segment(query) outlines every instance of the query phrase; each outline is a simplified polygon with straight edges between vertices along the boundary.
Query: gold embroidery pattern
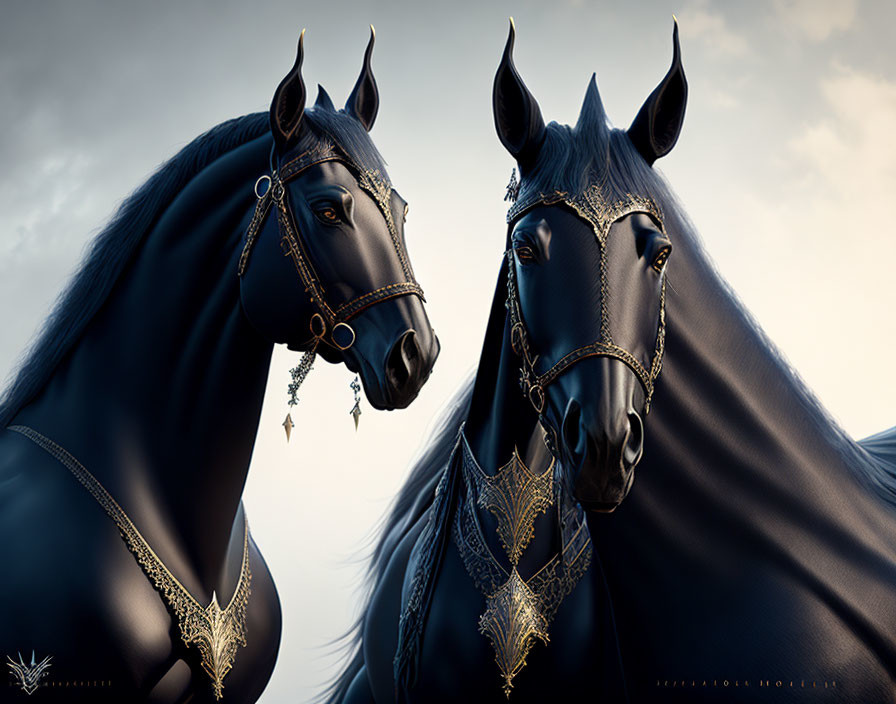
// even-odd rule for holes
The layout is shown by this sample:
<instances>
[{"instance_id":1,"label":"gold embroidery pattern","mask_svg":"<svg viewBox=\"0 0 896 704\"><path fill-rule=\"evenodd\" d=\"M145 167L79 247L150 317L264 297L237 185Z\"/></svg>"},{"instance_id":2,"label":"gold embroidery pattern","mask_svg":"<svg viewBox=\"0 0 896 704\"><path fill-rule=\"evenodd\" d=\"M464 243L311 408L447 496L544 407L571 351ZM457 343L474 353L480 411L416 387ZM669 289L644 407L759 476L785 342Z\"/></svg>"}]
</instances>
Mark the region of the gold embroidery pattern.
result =
<instances>
[{"instance_id":1,"label":"gold embroidery pattern","mask_svg":"<svg viewBox=\"0 0 896 704\"><path fill-rule=\"evenodd\" d=\"M655 384L662 367L665 337L665 297L666 277L662 277L659 319L652 359L647 367L631 353L615 344L611 335L609 306L610 294L608 287L606 242L612 224L625 216L635 213L645 213L655 220L661 233L665 231L662 211L657 203L648 198L627 194L617 200L608 199L601 183L592 183L582 191L573 194L557 190L547 194L532 191L515 202L508 211L507 219L508 225L533 208L563 203L591 225L600 249L601 321L601 335L599 340L573 351L543 374L536 374L534 367L537 356L533 359L527 332L523 322L514 277L514 265L512 249L507 249L508 268L508 294L507 307L510 312L512 326L517 331L513 348L524 357L521 372L521 387L541 416L545 397L545 388L558 376L578 361L591 356L615 357L631 368L645 389L645 413L649 412Z\"/></svg>"},{"instance_id":2,"label":"gold embroidery pattern","mask_svg":"<svg viewBox=\"0 0 896 704\"><path fill-rule=\"evenodd\" d=\"M520 576L517 569L513 567L509 578L487 601L487 608L480 618L479 629L491 639L496 653L496 661L504 679L503 691L509 699L513 678L526 666L526 657L537 639L548 644L548 621L540 610L539 597Z\"/></svg>"},{"instance_id":3,"label":"gold embroidery pattern","mask_svg":"<svg viewBox=\"0 0 896 704\"><path fill-rule=\"evenodd\" d=\"M493 476L483 474L478 502L479 506L492 512L498 520L497 534L512 564L517 564L522 553L531 540L534 530L534 521L538 514L546 512L553 502L553 464L539 476L533 475L514 449L512 459Z\"/></svg>"},{"instance_id":4,"label":"gold embroidery pattern","mask_svg":"<svg viewBox=\"0 0 896 704\"><path fill-rule=\"evenodd\" d=\"M663 230L663 217L659 206L651 199L629 194L616 201L609 201L599 183L592 183L580 193L572 194L562 191L556 191L547 194L535 193L515 203L508 211L507 222L511 223L527 211L535 207L564 203L570 207L581 217L590 223L599 242L603 244L613 223L628 214L642 212L654 218Z\"/></svg>"},{"instance_id":5,"label":"gold embroidery pattern","mask_svg":"<svg viewBox=\"0 0 896 704\"><path fill-rule=\"evenodd\" d=\"M399 237L392 210L391 196L393 191L393 187L386 176L378 171L360 170L359 186L369 193L378 205L385 219L396 252L398 256L404 273L408 281L416 281L403 244Z\"/></svg>"},{"instance_id":6,"label":"gold embroidery pattern","mask_svg":"<svg viewBox=\"0 0 896 704\"><path fill-rule=\"evenodd\" d=\"M188 646L195 645L200 651L202 668L211 678L216 699L223 697L223 679L231 669L239 646L246 647L246 612L250 592L251 572L249 568L248 521L244 519L244 542L240 577L230 602L222 610L214 592L209 607L203 607L165 566L123 510L93 475L75 458L63 448L28 426L9 426L8 429L22 434L63 464L97 501L117 526L122 537L146 575L175 614L183 642Z\"/></svg>"},{"instance_id":7,"label":"gold embroidery pattern","mask_svg":"<svg viewBox=\"0 0 896 704\"><path fill-rule=\"evenodd\" d=\"M517 455L493 477L486 475L474 458L465 437L461 436L462 470L465 488L461 490L452 530L452 536L467 571L476 586L486 596L486 609L479 619L479 630L491 640L499 669L504 680L503 690L509 698L513 678L525 667L528 654L537 641L549 642L548 628L564 598L571 592L590 566L592 546L584 515L554 476L556 463L540 476L533 475ZM517 569L518 559L532 535L534 519L542 510L528 510L529 531L510 531L516 535L527 535L525 543L506 542L498 535L510 558L510 546L521 546L508 572L490 551L477 516L477 507L483 507L483 496L495 495L495 485L503 479L505 483L501 494L517 493L512 502L516 507L541 505L545 483L550 499L543 511L556 507L562 547L539 571L527 580L523 580ZM505 472L516 462L524 469ZM521 470L530 480L519 482Z\"/></svg>"}]
</instances>

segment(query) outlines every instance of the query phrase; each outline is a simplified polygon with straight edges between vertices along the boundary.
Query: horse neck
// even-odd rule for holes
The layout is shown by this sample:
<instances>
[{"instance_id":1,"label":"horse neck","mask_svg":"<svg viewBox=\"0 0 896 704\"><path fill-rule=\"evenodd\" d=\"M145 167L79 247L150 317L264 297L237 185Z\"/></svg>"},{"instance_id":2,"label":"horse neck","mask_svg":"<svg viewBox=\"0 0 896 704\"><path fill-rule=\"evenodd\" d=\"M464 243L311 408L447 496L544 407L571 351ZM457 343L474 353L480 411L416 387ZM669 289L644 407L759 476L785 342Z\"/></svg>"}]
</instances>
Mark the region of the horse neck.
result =
<instances>
[{"instance_id":1,"label":"horse neck","mask_svg":"<svg viewBox=\"0 0 896 704\"><path fill-rule=\"evenodd\" d=\"M692 233L676 238L674 259L668 271L666 356L646 428L645 452L630 499L617 511L621 522L627 509L665 513L664 519L690 526L699 534L711 516L726 516L763 532L779 518L799 523L807 534L819 534L823 525L880 538L893 530L891 512L872 488L881 467L836 425L749 318L708 261ZM770 534L764 537L784 550L795 543Z\"/></svg>"},{"instance_id":2,"label":"horse neck","mask_svg":"<svg viewBox=\"0 0 896 704\"><path fill-rule=\"evenodd\" d=\"M200 585L214 584L226 554L250 460L260 414L272 347L253 331L240 308L237 266L241 241L253 202L252 183L265 169L270 139L264 136L231 151L200 172L164 211L121 275L109 297L35 402L23 409L13 422L30 425L60 444L80 460L122 506L162 559L193 566Z\"/></svg>"},{"instance_id":3,"label":"horse neck","mask_svg":"<svg viewBox=\"0 0 896 704\"><path fill-rule=\"evenodd\" d=\"M512 349L504 304L506 293L503 268L492 308L478 370L474 383L469 413L463 429L473 456L486 475L494 476L499 469L510 461L515 450L533 474L540 474L547 469L550 459L543 442L543 434L537 417L520 389L519 380L520 360ZM557 510L551 509L535 518L533 540L520 559L520 571L524 576L540 569L559 549ZM504 551L497 537L497 523L494 514L478 505L476 509L485 539L494 555L503 555Z\"/></svg>"}]
</instances>

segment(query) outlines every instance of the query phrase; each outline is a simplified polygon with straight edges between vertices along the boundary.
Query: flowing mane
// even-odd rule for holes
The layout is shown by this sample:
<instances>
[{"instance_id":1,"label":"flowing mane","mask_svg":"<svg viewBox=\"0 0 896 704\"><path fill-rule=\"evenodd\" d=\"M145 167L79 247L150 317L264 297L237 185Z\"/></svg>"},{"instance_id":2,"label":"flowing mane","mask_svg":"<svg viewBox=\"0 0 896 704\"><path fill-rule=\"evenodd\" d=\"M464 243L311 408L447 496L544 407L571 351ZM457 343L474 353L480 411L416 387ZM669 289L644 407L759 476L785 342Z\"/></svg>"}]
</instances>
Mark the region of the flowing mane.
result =
<instances>
[{"instance_id":1,"label":"flowing mane","mask_svg":"<svg viewBox=\"0 0 896 704\"><path fill-rule=\"evenodd\" d=\"M223 122L197 137L161 166L149 179L124 201L110 221L91 243L81 265L55 303L53 310L30 346L0 402L0 427L5 427L20 409L36 397L47 382L60 362L80 338L88 324L106 300L137 248L175 197L193 177L221 156L263 134L268 128L268 113L255 113Z\"/></svg>"},{"instance_id":2,"label":"flowing mane","mask_svg":"<svg viewBox=\"0 0 896 704\"><path fill-rule=\"evenodd\" d=\"M123 202L109 222L91 243L82 263L68 285L59 296L52 311L24 355L18 369L0 399L0 427L5 427L19 411L39 394L61 361L81 337L86 327L109 296L123 271L144 239L176 196L194 177L219 158L269 131L269 116L267 112L259 112L225 121L197 137L166 162L141 186ZM362 168L385 173L385 163L367 133L356 120L341 111L315 106L305 110L305 119L310 128L304 132L299 148L307 148L322 139L331 139Z\"/></svg>"},{"instance_id":3,"label":"flowing mane","mask_svg":"<svg viewBox=\"0 0 896 704\"><path fill-rule=\"evenodd\" d=\"M796 404L816 430L827 436L847 467L881 500L896 507L896 480L888 454L896 457L892 433L883 433L859 444L842 429L759 326L714 265L694 227L663 176L644 161L625 131L609 127L595 84L592 80L576 127L550 122L534 168L524 181L526 192L578 191L584 183L600 183L612 198L634 193L653 199L663 211L666 229L676 249L668 268L670 318L678 307L686 304L677 293L686 289L681 277L690 278L689 291L697 290L721 306L741 335L736 343L766 359L776 369ZM364 663L361 644L364 617L392 554L401 540L432 504L433 489L446 464L459 429L469 411L474 378L463 383L431 437L429 447L411 469L407 479L388 512L371 555L360 618L343 638L348 655L344 669L319 698L331 704L340 702ZM499 282L491 315L502 317L502 321L489 320L489 328L503 322L505 293ZM666 354L675 356L674 325L670 327ZM663 403L662 375L658 385L657 405Z\"/></svg>"}]
</instances>

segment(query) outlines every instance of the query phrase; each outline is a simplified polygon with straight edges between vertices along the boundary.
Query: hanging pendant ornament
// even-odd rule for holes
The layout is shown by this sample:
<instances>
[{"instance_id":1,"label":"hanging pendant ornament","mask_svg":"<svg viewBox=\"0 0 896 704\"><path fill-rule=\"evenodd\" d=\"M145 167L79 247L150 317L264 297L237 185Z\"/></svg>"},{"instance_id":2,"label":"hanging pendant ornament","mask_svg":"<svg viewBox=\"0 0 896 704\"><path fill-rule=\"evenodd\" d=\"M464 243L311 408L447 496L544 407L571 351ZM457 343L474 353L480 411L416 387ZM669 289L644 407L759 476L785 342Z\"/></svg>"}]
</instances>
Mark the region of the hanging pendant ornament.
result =
<instances>
[{"instance_id":1,"label":"hanging pendant ornament","mask_svg":"<svg viewBox=\"0 0 896 704\"><path fill-rule=\"evenodd\" d=\"M296 406L299 400L297 394L299 388L313 367L313 363L315 356L315 348L304 353L298 365L290 370L292 380L288 387L288 405L291 407ZM292 428L296 427L291 417L291 413L288 413L282 424L284 428L288 442L289 442Z\"/></svg>"},{"instance_id":2,"label":"hanging pendant ornament","mask_svg":"<svg viewBox=\"0 0 896 704\"><path fill-rule=\"evenodd\" d=\"M506 188L506 192L504 198L505 201L515 202L519 196L520 183L517 177L516 169L514 168L511 174L510 180Z\"/></svg>"},{"instance_id":3,"label":"hanging pendant ornament","mask_svg":"<svg viewBox=\"0 0 896 704\"><path fill-rule=\"evenodd\" d=\"M360 394L361 386L357 374L354 380L349 384L354 393L354 405L350 412L353 417L356 431L358 430L359 418L361 414L360 403Z\"/></svg>"},{"instance_id":4,"label":"hanging pendant ornament","mask_svg":"<svg viewBox=\"0 0 896 704\"><path fill-rule=\"evenodd\" d=\"M288 443L289 442L292 428L294 427L294 423L291 418L291 414L289 412L282 424L284 428L286 435Z\"/></svg>"}]
</instances>

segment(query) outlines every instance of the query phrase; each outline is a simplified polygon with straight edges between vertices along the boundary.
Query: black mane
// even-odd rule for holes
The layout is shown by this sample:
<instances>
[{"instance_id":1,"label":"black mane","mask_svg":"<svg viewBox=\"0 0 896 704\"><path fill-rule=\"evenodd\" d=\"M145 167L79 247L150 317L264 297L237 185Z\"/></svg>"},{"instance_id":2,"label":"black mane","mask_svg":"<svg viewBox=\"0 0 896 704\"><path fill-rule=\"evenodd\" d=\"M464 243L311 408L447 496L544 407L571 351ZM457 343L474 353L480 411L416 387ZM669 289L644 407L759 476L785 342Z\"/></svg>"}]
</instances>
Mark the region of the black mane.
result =
<instances>
[{"instance_id":1,"label":"black mane","mask_svg":"<svg viewBox=\"0 0 896 704\"><path fill-rule=\"evenodd\" d=\"M824 433L856 476L882 500L896 506L896 478L886 459L896 457L893 447L894 430L857 444L838 424L771 341L715 267L696 230L661 173L647 164L624 131L609 126L593 78L575 127L549 122L533 168L523 174L518 197L556 191L579 192L592 183L601 183L606 198L622 198L629 194L651 198L663 211L665 228L675 247L685 250L669 259L669 298L676 298L676 276L695 275L707 294L719 289L733 320L748 331L743 343L754 347L780 370L797 406L802 408L813 425ZM348 655L344 668L319 697L330 704L340 701L363 664L361 644L363 622L371 598L384 574L389 558L404 535L432 504L433 489L444 468L458 432L469 411L474 378L462 384L454 399L449 403L425 453L416 461L385 519L371 557L361 615L343 641ZM503 293L500 282L492 310L503 314ZM667 342L668 354L675 355L674 340Z\"/></svg>"},{"instance_id":2,"label":"black mane","mask_svg":"<svg viewBox=\"0 0 896 704\"><path fill-rule=\"evenodd\" d=\"M5 427L20 410L35 398L44 387L61 361L81 337L88 324L109 296L121 274L146 236L179 192L199 173L217 159L238 147L269 132L269 113L260 112L222 122L196 138L160 167L149 179L124 201L110 221L91 243L82 263L55 303L53 310L23 356L19 367L0 399L0 427ZM385 174L385 163L366 131L358 121L345 113L316 106L305 110L304 118L309 128L302 131L301 144L308 147L325 138L330 139L360 167Z\"/></svg>"},{"instance_id":3,"label":"black mane","mask_svg":"<svg viewBox=\"0 0 896 704\"><path fill-rule=\"evenodd\" d=\"M594 77L591 78L578 120L574 127L553 122L545 125L544 138L532 169L524 173L520 186L519 200L527 200L530 195L547 194L554 192L579 193L592 184L600 184L607 200L617 200L631 194L653 197L659 204L671 197L662 177L644 161L625 131L610 127L598 91Z\"/></svg>"}]
</instances>

